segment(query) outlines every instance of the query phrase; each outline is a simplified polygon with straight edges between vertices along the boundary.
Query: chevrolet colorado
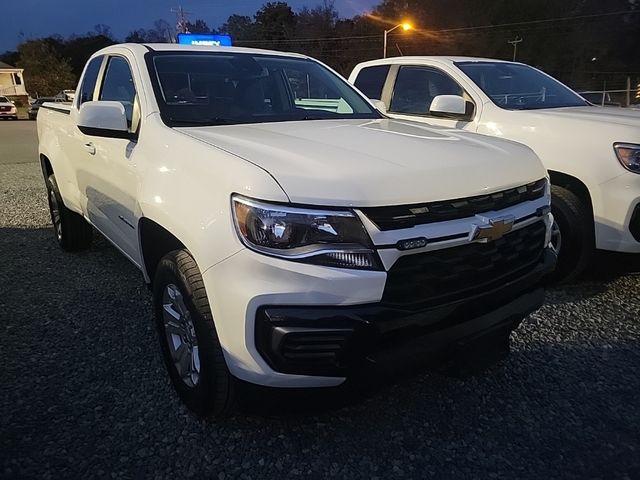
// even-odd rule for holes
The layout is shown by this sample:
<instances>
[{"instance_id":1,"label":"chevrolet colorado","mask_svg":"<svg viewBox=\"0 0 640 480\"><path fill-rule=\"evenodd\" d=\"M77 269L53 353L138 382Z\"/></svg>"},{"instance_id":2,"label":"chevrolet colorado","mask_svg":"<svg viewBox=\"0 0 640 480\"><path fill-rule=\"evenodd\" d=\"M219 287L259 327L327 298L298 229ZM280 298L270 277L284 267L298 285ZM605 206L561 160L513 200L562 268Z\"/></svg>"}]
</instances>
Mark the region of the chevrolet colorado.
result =
<instances>
[{"instance_id":1,"label":"chevrolet colorado","mask_svg":"<svg viewBox=\"0 0 640 480\"><path fill-rule=\"evenodd\" d=\"M63 250L73 251L89 247L94 227L141 270L152 290L157 330L169 375L182 400L199 415L221 416L232 406L237 380L272 387L330 387L396 359L396 355L439 358L480 344L506 352L510 332L544 301L540 281L556 264L551 242L550 187L545 169L530 149L514 142L385 119L362 94L329 68L306 56L240 48L123 44L100 50L87 63L72 105L45 103L38 114L39 151L55 235Z\"/></svg>"},{"instance_id":2,"label":"chevrolet colorado","mask_svg":"<svg viewBox=\"0 0 640 480\"><path fill-rule=\"evenodd\" d=\"M548 169L552 186L552 212L555 218L553 243L558 255L558 269L553 273L556 280L570 281L578 277L589 265L594 249L640 254L640 113L631 109L596 107L563 84L541 71L521 63L479 58L427 56L384 59L361 63L351 73L350 80L369 97L381 101L378 106L391 118L416 121L451 128L457 128L520 142L532 148Z\"/></svg>"}]
</instances>

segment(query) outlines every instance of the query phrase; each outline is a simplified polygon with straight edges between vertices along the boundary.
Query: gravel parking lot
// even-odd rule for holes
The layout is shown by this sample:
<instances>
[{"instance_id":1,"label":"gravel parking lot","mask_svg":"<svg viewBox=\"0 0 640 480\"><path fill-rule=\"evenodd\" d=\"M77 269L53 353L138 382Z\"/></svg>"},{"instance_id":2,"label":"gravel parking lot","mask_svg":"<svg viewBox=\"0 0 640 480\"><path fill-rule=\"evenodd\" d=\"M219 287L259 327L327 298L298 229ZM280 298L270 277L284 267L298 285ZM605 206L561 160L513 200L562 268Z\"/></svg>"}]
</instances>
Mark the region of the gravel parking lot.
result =
<instances>
[{"instance_id":1,"label":"gravel parking lot","mask_svg":"<svg viewBox=\"0 0 640 480\"><path fill-rule=\"evenodd\" d=\"M546 306L529 318L514 337L511 357L481 374L468 379L454 379L427 371L401 380L346 406L327 409L306 400L285 399L287 408L249 408L219 425L200 421L182 407L167 380L152 323L150 297L139 272L102 238L83 254L66 254L57 248L50 228L43 184L38 164L33 163L34 123L16 122L0 125L0 352L2 393L0 397L0 478L278 478L291 477L326 478L573 478L640 479L640 278L640 258L602 254L587 281L549 291Z\"/></svg>"}]
</instances>

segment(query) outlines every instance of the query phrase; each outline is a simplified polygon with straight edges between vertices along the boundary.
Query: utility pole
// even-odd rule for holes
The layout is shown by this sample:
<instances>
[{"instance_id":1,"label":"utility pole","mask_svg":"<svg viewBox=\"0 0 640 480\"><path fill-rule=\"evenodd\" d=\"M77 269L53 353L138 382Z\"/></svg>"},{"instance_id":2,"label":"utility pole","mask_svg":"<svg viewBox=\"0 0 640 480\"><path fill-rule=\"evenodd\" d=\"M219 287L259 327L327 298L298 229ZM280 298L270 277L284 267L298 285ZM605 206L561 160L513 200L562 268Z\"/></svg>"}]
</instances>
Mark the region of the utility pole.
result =
<instances>
[{"instance_id":1,"label":"utility pole","mask_svg":"<svg viewBox=\"0 0 640 480\"><path fill-rule=\"evenodd\" d=\"M184 33L189 33L187 24L188 24L187 16L191 14L191 12L185 11L182 6L179 6L175 9L171 9L171 12L176 14L177 18L176 29L177 34Z\"/></svg>"},{"instance_id":2,"label":"utility pole","mask_svg":"<svg viewBox=\"0 0 640 480\"><path fill-rule=\"evenodd\" d=\"M513 40L506 42L512 45L514 49L513 52L513 59L514 63L516 61L517 49L517 45L523 41L523 39L518 36L515 36L517 37Z\"/></svg>"}]
</instances>

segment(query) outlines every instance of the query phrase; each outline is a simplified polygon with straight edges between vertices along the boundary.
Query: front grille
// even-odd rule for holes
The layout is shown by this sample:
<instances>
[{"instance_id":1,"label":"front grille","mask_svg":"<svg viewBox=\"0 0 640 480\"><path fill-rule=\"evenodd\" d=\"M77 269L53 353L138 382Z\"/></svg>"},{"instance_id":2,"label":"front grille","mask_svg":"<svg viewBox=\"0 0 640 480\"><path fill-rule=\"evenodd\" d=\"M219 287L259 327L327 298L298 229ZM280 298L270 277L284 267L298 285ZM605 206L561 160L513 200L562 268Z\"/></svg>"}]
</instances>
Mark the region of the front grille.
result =
<instances>
[{"instance_id":1,"label":"front grille","mask_svg":"<svg viewBox=\"0 0 640 480\"><path fill-rule=\"evenodd\" d=\"M389 270L382 300L384 304L407 307L421 307L446 303L486 292L504 283L522 276L531 269L541 260L546 232L546 226L542 220L531 225L512 232L493 242L484 243L474 243L462 246L417 254L402 256Z\"/></svg>"},{"instance_id":2,"label":"front grille","mask_svg":"<svg viewBox=\"0 0 640 480\"><path fill-rule=\"evenodd\" d=\"M546 178L526 185L491 194L452 200L419 204L395 206L362 208L361 210L381 231L408 228L418 225L470 217L480 213L501 210L524 202L541 198L545 192Z\"/></svg>"},{"instance_id":3,"label":"front grille","mask_svg":"<svg viewBox=\"0 0 640 480\"><path fill-rule=\"evenodd\" d=\"M0 106L0 111L6 112L11 110L11 107L9 106Z\"/></svg>"}]
</instances>

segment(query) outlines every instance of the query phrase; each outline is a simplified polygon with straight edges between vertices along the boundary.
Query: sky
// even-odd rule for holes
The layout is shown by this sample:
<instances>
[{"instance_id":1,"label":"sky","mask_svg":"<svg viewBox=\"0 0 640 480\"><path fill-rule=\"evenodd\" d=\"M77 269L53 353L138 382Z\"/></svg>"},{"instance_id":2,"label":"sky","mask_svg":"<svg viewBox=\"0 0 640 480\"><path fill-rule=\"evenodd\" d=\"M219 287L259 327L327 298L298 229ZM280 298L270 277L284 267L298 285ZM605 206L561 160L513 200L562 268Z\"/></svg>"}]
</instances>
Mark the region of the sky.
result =
<instances>
[{"instance_id":1,"label":"sky","mask_svg":"<svg viewBox=\"0 0 640 480\"><path fill-rule=\"evenodd\" d=\"M67 36L74 33L80 34L93 30L95 24L105 24L110 26L115 37L122 40L132 30L140 28L150 28L155 20L161 18L174 24L176 17L170 10L180 5L191 14L188 19L203 18L211 28L221 26L231 14L253 15L267 0L22 0L2 0L2 27L0 31L0 52L15 49L22 39L38 38L56 34ZM369 10L380 1L374 0L335 0L335 5L342 17L351 17ZM287 3L296 11L305 6L313 7L319 4L322 0L288 0Z\"/></svg>"}]
</instances>

